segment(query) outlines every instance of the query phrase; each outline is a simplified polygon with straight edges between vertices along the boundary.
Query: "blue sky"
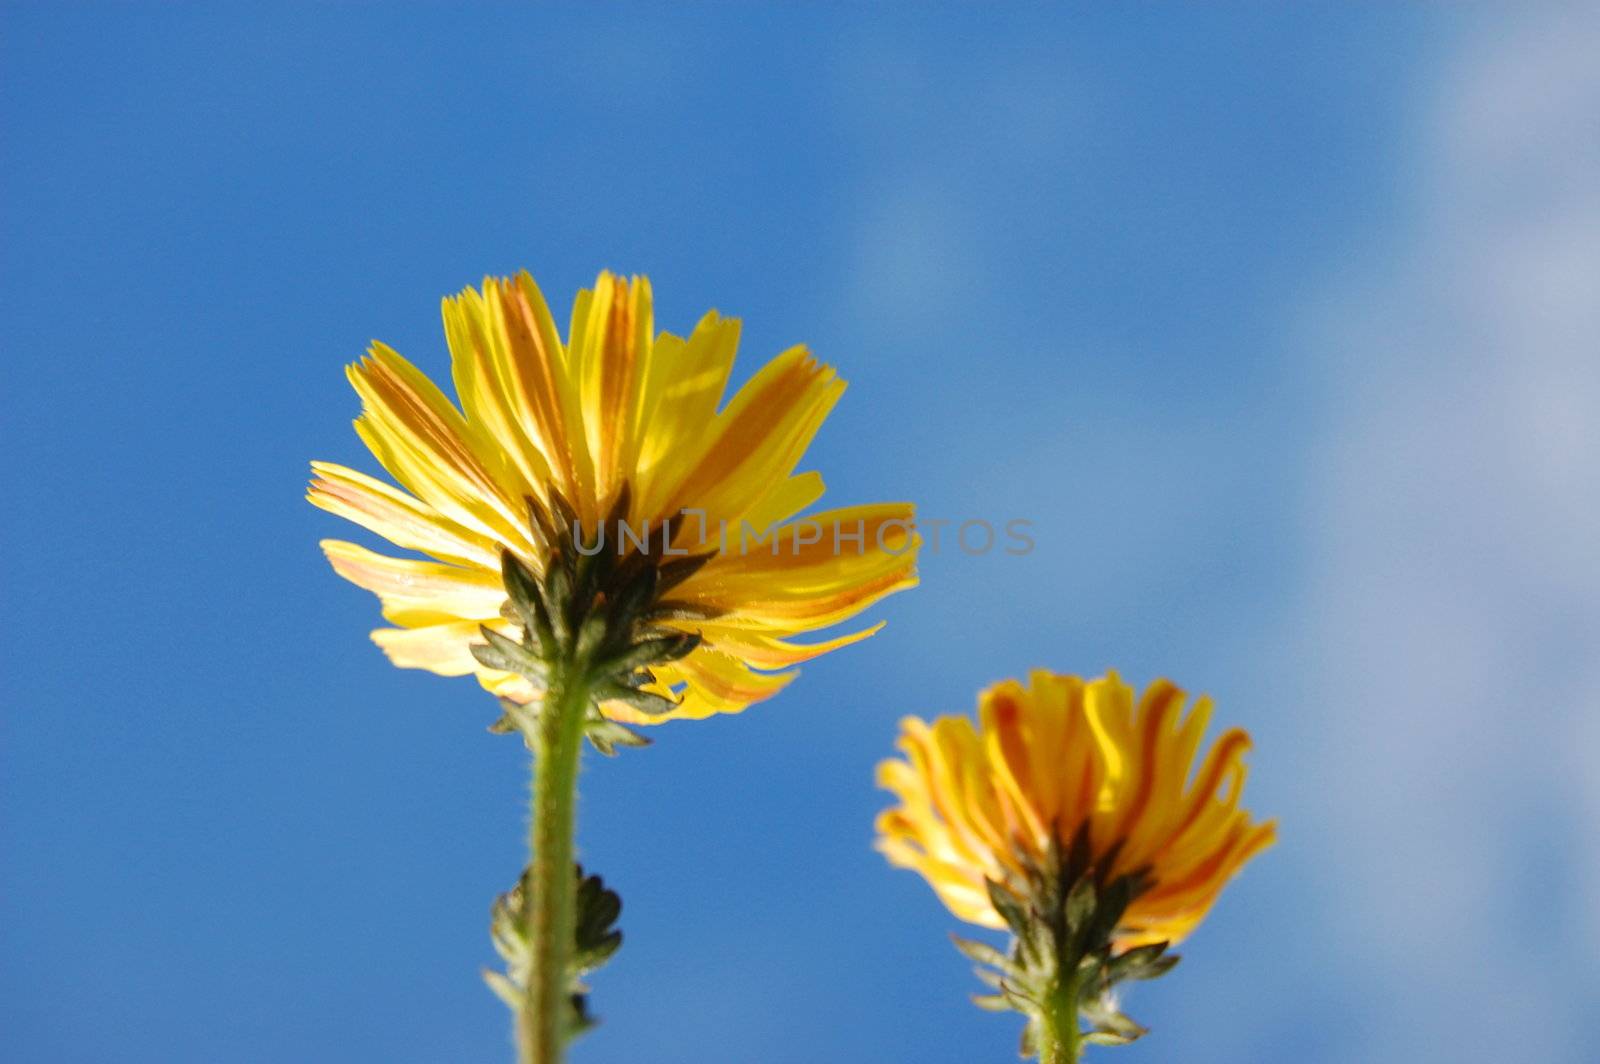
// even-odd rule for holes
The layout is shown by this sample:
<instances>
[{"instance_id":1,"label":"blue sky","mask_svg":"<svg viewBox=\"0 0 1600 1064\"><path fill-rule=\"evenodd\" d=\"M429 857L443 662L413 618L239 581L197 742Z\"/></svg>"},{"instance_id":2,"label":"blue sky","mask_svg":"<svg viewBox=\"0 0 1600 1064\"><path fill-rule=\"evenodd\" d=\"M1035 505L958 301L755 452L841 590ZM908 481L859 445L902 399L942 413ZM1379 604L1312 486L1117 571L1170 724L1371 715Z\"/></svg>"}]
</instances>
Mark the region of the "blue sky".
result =
<instances>
[{"instance_id":1,"label":"blue sky","mask_svg":"<svg viewBox=\"0 0 1600 1064\"><path fill-rule=\"evenodd\" d=\"M624 893L626 947L595 983L604 1026L577 1047L575 1063L1010 1060L1017 1024L965 1004L975 985L945 936L958 927L921 882L871 853L872 773L903 714L967 710L978 687L1032 667L1173 677L1257 736L1248 804L1281 820L1282 843L1244 872L1165 981L1139 988L1127 1006L1156 1032L1116 1060L1590 1060L1600 953L1600 668L1600 433L1600 138L1600 22L1580 9L1251 8L767 9L283 8L7 6L0 36L0 298L5 335L3 713L0 717L0 1009L9 1059L28 1062L509 1060L504 1009L482 986L488 902L520 869L525 763L474 684L393 670L367 641L376 605L327 571L315 541L347 531L299 499L311 457L371 467L348 425L358 407L340 368L380 337L435 374L447 367L436 300L486 274L527 268L563 300L603 267L652 276L661 326L682 332L709 306L745 319L742 373L789 343L808 342L852 384L810 456L836 504L908 497L929 517L1033 520L1039 549L1027 557L926 557L921 588L883 604L881 636L812 664L784 696L738 718L665 726L651 749L587 768L581 797L582 855Z\"/></svg>"}]
</instances>

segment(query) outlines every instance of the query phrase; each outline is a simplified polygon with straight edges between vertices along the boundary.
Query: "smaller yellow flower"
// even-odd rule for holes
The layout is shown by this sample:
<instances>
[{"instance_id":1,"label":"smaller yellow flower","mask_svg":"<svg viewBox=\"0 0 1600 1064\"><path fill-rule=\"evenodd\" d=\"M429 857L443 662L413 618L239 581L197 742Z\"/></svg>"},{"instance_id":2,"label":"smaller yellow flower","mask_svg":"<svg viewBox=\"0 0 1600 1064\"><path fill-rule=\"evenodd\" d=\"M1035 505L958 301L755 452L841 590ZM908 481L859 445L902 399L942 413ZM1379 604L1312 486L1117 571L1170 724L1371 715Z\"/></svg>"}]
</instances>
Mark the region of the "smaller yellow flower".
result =
<instances>
[{"instance_id":1,"label":"smaller yellow flower","mask_svg":"<svg viewBox=\"0 0 1600 1064\"><path fill-rule=\"evenodd\" d=\"M1115 673L1092 681L1041 671L1033 672L1027 689L1011 679L982 692L979 702L980 732L965 716L944 716L930 725L915 717L904 720L900 745L908 760L887 760L878 767L879 782L903 803L878 817L879 847L893 864L922 873L955 916L985 927L1005 926L991 903L985 880L1016 881L1045 860L1052 835L1063 846L1086 824L1092 854L1109 862L1109 878L1142 870L1149 884L1130 905L1117 932L1120 946L1178 941L1195 929L1228 881L1251 857L1274 842L1275 822L1255 823L1239 804L1247 770L1242 760L1251 742L1244 730L1231 729L1212 747L1188 787L1191 768L1213 708L1204 696L1184 718L1185 693L1164 679L1151 684L1138 701Z\"/></svg>"},{"instance_id":2,"label":"smaller yellow flower","mask_svg":"<svg viewBox=\"0 0 1600 1064\"><path fill-rule=\"evenodd\" d=\"M1194 767L1213 704L1202 696L1185 714L1186 694L1167 680L1155 681L1139 697L1114 674L1089 681L1040 670L1026 687L1009 679L980 694L978 728L965 716L904 720L899 745L906 757L879 764L878 781L901 802L878 817L879 848L892 864L920 872L955 916L988 928L1010 928L1017 938L1009 957L980 943L958 943L972 957L1000 969L983 975L1002 993L978 1003L1018 1009L1032 1017L1024 1050L1051 1059L1076 1059L1081 1037L1096 1042L1129 1041L1144 1030L1116 1012L1112 988L1118 980L1159 976L1177 959L1163 950L1192 933L1241 866L1275 840L1275 822L1256 823L1240 805L1250 739L1240 728L1227 731ZM1053 1056L1039 1045L1071 1044L1071 1054ZM1076 1031L1080 1011L1092 1024L1087 1034Z\"/></svg>"}]
</instances>

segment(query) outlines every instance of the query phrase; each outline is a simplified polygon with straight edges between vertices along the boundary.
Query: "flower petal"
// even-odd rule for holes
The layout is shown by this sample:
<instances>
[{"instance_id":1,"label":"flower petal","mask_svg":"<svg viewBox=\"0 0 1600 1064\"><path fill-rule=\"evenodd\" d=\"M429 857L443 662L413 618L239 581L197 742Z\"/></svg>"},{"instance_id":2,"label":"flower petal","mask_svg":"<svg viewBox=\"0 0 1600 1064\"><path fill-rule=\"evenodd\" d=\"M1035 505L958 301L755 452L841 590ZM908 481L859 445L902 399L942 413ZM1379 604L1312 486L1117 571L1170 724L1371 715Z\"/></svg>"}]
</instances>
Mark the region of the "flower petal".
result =
<instances>
[{"instance_id":1,"label":"flower petal","mask_svg":"<svg viewBox=\"0 0 1600 1064\"><path fill-rule=\"evenodd\" d=\"M419 560L390 558L345 541L326 539L320 544L337 574L379 596L386 620L408 627L440 623L455 619L496 619L507 596L499 579L488 571Z\"/></svg>"}]
</instances>

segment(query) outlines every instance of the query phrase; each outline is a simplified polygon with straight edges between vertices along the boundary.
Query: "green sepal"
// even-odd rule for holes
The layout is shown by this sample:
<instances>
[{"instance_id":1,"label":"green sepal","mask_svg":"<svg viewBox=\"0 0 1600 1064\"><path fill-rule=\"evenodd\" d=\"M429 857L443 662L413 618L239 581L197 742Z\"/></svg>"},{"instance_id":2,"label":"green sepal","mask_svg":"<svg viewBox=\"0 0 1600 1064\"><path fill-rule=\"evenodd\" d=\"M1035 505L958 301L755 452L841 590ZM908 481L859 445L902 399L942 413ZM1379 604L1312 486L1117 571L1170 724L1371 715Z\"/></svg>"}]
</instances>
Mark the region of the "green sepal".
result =
<instances>
[{"instance_id":1,"label":"green sepal","mask_svg":"<svg viewBox=\"0 0 1600 1064\"><path fill-rule=\"evenodd\" d=\"M550 494L548 519L553 526L553 541L564 548L570 544L574 531L580 524L576 510L560 492L552 490ZM564 549L557 552L559 560L572 576L574 564L573 552Z\"/></svg>"},{"instance_id":2,"label":"green sepal","mask_svg":"<svg viewBox=\"0 0 1600 1064\"><path fill-rule=\"evenodd\" d=\"M520 733L531 745L539 717L540 705L536 703L522 703L503 696L498 699L503 714L487 728L492 734L507 734Z\"/></svg>"},{"instance_id":3,"label":"green sepal","mask_svg":"<svg viewBox=\"0 0 1600 1064\"><path fill-rule=\"evenodd\" d=\"M612 628L607 618L599 614L591 614L584 619L579 627L576 642L576 655L581 660L590 660L603 646L612 632Z\"/></svg>"},{"instance_id":4,"label":"green sepal","mask_svg":"<svg viewBox=\"0 0 1600 1064\"><path fill-rule=\"evenodd\" d=\"M631 487L624 481L607 515L602 519L597 535L599 549L592 554L574 549L576 556L576 598L583 603L589 603L604 588L616 567L618 556L615 544L606 544L606 533L609 528L614 535L625 520L631 503Z\"/></svg>"},{"instance_id":5,"label":"green sepal","mask_svg":"<svg viewBox=\"0 0 1600 1064\"><path fill-rule=\"evenodd\" d=\"M559 647L568 645L573 636L572 616L573 600L573 575L566 565L552 563L545 575L542 588L544 604L548 612L554 645Z\"/></svg>"},{"instance_id":6,"label":"green sepal","mask_svg":"<svg viewBox=\"0 0 1600 1064\"><path fill-rule=\"evenodd\" d=\"M640 669L678 660L686 656L702 643L702 636L698 633L674 633L644 639L627 648L624 652L597 665L597 671L607 676L618 673L628 674Z\"/></svg>"},{"instance_id":7,"label":"green sepal","mask_svg":"<svg viewBox=\"0 0 1600 1064\"><path fill-rule=\"evenodd\" d=\"M725 615L727 611L723 608L675 600L666 600L658 602L641 616L641 624L656 624L664 622L680 622L711 621Z\"/></svg>"},{"instance_id":8,"label":"green sepal","mask_svg":"<svg viewBox=\"0 0 1600 1064\"><path fill-rule=\"evenodd\" d=\"M1062 856L1058 836L1052 834L1051 845L1052 859L1057 867L1065 874L1074 878L1087 872L1092 861L1092 849L1089 828L1089 821L1085 820L1074 833L1066 854Z\"/></svg>"},{"instance_id":9,"label":"green sepal","mask_svg":"<svg viewBox=\"0 0 1600 1064\"><path fill-rule=\"evenodd\" d=\"M585 736L594 748L604 756L612 757L616 755L616 747L643 747L652 744L650 739L619 723L597 715L589 719L585 725Z\"/></svg>"},{"instance_id":10,"label":"green sepal","mask_svg":"<svg viewBox=\"0 0 1600 1064\"><path fill-rule=\"evenodd\" d=\"M677 707L677 703L670 699L655 693L637 689L626 684L615 681L603 681L596 685L595 694L598 701L619 701L649 716L660 716L670 712Z\"/></svg>"},{"instance_id":11,"label":"green sepal","mask_svg":"<svg viewBox=\"0 0 1600 1064\"><path fill-rule=\"evenodd\" d=\"M971 1003L986 1011L1011 1011L1013 1007L1011 1002L1002 994L974 994L970 996Z\"/></svg>"},{"instance_id":12,"label":"green sepal","mask_svg":"<svg viewBox=\"0 0 1600 1064\"><path fill-rule=\"evenodd\" d=\"M550 634L546 608L537 578L531 569L515 554L508 549L501 552L501 576L515 617L540 647L547 646Z\"/></svg>"},{"instance_id":13,"label":"green sepal","mask_svg":"<svg viewBox=\"0 0 1600 1064\"><path fill-rule=\"evenodd\" d=\"M1067 895L1063 911L1067 931L1075 935L1090 930L1089 926L1096 912L1098 899L1098 891L1092 878L1085 876L1073 884Z\"/></svg>"},{"instance_id":14,"label":"green sepal","mask_svg":"<svg viewBox=\"0 0 1600 1064\"><path fill-rule=\"evenodd\" d=\"M650 565L626 565L617 575L617 584L609 595L606 611L611 622L619 633L630 633L644 613L656 599L659 574L657 569Z\"/></svg>"},{"instance_id":15,"label":"green sepal","mask_svg":"<svg viewBox=\"0 0 1600 1064\"><path fill-rule=\"evenodd\" d=\"M583 724L584 736L598 752L609 757L615 756L618 747L642 748L651 744L651 740L626 726L603 716L596 707L592 707ZM486 729L493 734L521 734L530 747L534 741L538 725L540 707L538 703L523 704L502 696L499 701L503 713Z\"/></svg>"},{"instance_id":16,"label":"green sepal","mask_svg":"<svg viewBox=\"0 0 1600 1064\"><path fill-rule=\"evenodd\" d=\"M952 942L966 957L974 962L974 975L980 982L999 992L1007 981L1016 982L1025 978L1025 973L1017 968L1005 954L995 947L983 942L951 935ZM999 995L1003 1007L1007 1007L1003 995Z\"/></svg>"},{"instance_id":17,"label":"green sepal","mask_svg":"<svg viewBox=\"0 0 1600 1064\"><path fill-rule=\"evenodd\" d=\"M1024 970L1034 969L1048 962L1049 958L1054 956L1055 940L1048 928L1035 924L1031 924L1016 936L1014 942L1015 962Z\"/></svg>"},{"instance_id":18,"label":"green sepal","mask_svg":"<svg viewBox=\"0 0 1600 1064\"><path fill-rule=\"evenodd\" d=\"M1030 922L1021 901L1013 895L1007 887L999 881L986 879L985 882L991 904L1014 934L1020 937L1026 935Z\"/></svg>"},{"instance_id":19,"label":"green sepal","mask_svg":"<svg viewBox=\"0 0 1600 1064\"><path fill-rule=\"evenodd\" d=\"M522 642L484 628L484 645L472 647L475 658L483 667L522 675L542 691L557 663L581 670L596 705L612 700L647 716L661 716L678 707L677 696L644 690L658 682L651 668L681 659L701 644L702 634L666 626L669 621L685 626L720 615L723 611L689 602L661 602L661 591L687 579L713 556L669 553L670 529L666 522L652 529L642 545L622 555L622 540L606 543L593 553L579 553L577 545L588 538L573 504L553 489L543 500L525 496L531 539L548 549L537 574L533 565L511 550L501 549L501 574L508 598L500 613L523 628ZM590 709L585 735L602 754L613 755L619 746L646 746L648 741ZM509 710L490 727L496 733L520 731L530 740L536 735L537 705L520 711ZM610 503L600 531L606 532L627 519L632 499L631 485L623 483Z\"/></svg>"},{"instance_id":20,"label":"green sepal","mask_svg":"<svg viewBox=\"0 0 1600 1064\"><path fill-rule=\"evenodd\" d=\"M488 668L522 675L539 690L545 690L548 674L548 667L530 648L486 625L480 625L479 631L485 640L486 644L472 644L469 648L477 661Z\"/></svg>"},{"instance_id":21,"label":"green sepal","mask_svg":"<svg viewBox=\"0 0 1600 1064\"><path fill-rule=\"evenodd\" d=\"M612 683L617 683L632 689L639 689L656 682L656 676L648 669L638 669L631 672L613 674L609 679Z\"/></svg>"},{"instance_id":22,"label":"green sepal","mask_svg":"<svg viewBox=\"0 0 1600 1064\"><path fill-rule=\"evenodd\" d=\"M487 968L481 969L481 975L487 985L506 1006L514 1011L520 1010L522 1006L523 991L503 973Z\"/></svg>"},{"instance_id":23,"label":"green sepal","mask_svg":"<svg viewBox=\"0 0 1600 1064\"><path fill-rule=\"evenodd\" d=\"M1101 1001L1085 1005L1082 1010L1084 1015L1093 1025L1090 1031L1085 1034L1084 1038L1094 1044L1109 1045L1123 1045L1131 1043L1148 1033L1148 1029L1137 1023L1103 999Z\"/></svg>"},{"instance_id":24,"label":"green sepal","mask_svg":"<svg viewBox=\"0 0 1600 1064\"><path fill-rule=\"evenodd\" d=\"M1108 942L1135 896L1142 891L1142 876L1130 874L1119 877L1108 884L1100 894L1099 902L1090 921L1084 931L1089 948L1093 949L1101 943Z\"/></svg>"},{"instance_id":25,"label":"green sepal","mask_svg":"<svg viewBox=\"0 0 1600 1064\"><path fill-rule=\"evenodd\" d=\"M550 515L548 509L532 496L525 495L523 498L529 525L538 540L553 550L559 547L561 540L560 532Z\"/></svg>"},{"instance_id":26,"label":"green sepal","mask_svg":"<svg viewBox=\"0 0 1600 1064\"><path fill-rule=\"evenodd\" d=\"M1026 1014L1031 1014L1043 1006L1038 999L1037 995L1011 983L1002 981L998 991L1013 1008Z\"/></svg>"},{"instance_id":27,"label":"green sepal","mask_svg":"<svg viewBox=\"0 0 1600 1064\"><path fill-rule=\"evenodd\" d=\"M1019 1040L1019 1055L1025 1059L1031 1059L1038 1056L1039 1030L1040 1024L1037 1019L1030 1019L1021 1032Z\"/></svg>"},{"instance_id":28,"label":"green sepal","mask_svg":"<svg viewBox=\"0 0 1600 1064\"><path fill-rule=\"evenodd\" d=\"M666 562L659 566L659 578L658 593L663 594L685 582L707 564L715 555L711 553L697 555L679 558L673 561Z\"/></svg>"},{"instance_id":29,"label":"green sepal","mask_svg":"<svg viewBox=\"0 0 1600 1064\"><path fill-rule=\"evenodd\" d=\"M1113 954L1113 939L1132 901L1152 885L1148 867L1112 877L1119 847L1094 855L1086 822L1064 843L1056 832L1038 862L1027 864L1020 875L985 882L991 906L1013 935L1008 954L977 941L954 938L958 950L977 963L976 977L999 992L974 996L977 1006L991 1010L1014 1009L1029 1017L1023 1052L1038 1044L1036 1036L1046 1027L1046 1011L1067 1005L1058 995L1072 993L1072 1011L1081 1018L1085 1038L1097 1044L1125 1044L1146 1034L1146 1029L1118 1010L1114 990L1120 982L1158 977L1176 965L1178 956L1167 952L1168 943L1156 943Z\"/></svg>"},{"instance_id":30,"label":"green sepal","mask_svg":"<svg viewBox=\"0 0 1600 1064\"><path fill-rule=\"evenodd\" d=\"M1123 981L1152 979L1164 974L1179 962L1180 955L1166 952L1170 943L1159 942L1130 949L1111 958L1106 967L1106 981L1109 987Z\"/></svg>"},{"instance_id":31,"label":"green sepal","mask_svg":"<svg viewBox=\"0 0 1600 1064\"><path fill-rule=\"evenodd\" d=\"M1009 976L1015 977L1014 973L1004 970L1000 970L976 965L973 969L974 976L985 985L998 991Z\"/></svg>"},{"instance_id":32,"label":"green sepal","mask_svg":"<svg viewBox=\"0 0 1600 1064\"><path fill-rule=\"evenodd\" d=\"M956 948L976 964L1002 969L1009 969L1009 962L1004 953L989 944L975 940L963 938L952 934L951 939Z\"/></svg>"}]
</instances>

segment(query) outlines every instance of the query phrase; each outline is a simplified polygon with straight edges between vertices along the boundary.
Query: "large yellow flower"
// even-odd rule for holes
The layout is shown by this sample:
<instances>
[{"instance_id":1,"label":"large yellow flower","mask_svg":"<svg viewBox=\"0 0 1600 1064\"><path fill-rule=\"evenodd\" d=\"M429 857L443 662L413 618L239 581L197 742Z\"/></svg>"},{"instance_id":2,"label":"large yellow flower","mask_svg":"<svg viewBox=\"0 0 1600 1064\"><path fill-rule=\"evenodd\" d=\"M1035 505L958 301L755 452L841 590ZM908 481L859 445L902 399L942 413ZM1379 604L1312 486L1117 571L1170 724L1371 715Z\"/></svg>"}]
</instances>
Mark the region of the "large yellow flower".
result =
<instances>
[{"instance_id":1,"label":"large yellow flower","mask_svg":"<svg viewBox=\"0 0 1600 1064\"><path fill-rule=\"evenodd\" d=\"M980 694L978 730L966 716L944 716L930 724L907 717L899 744L907 759L881 762L878 781L903 803L878 817L879 847L893 864L922 873L954 915L984 927L1001 928L1007 923L993 905L990 881L1026 897L1028 881L1084 832L1089 859L1102 883L1131 875L1141 884L1115 925L1116 949L1180 941L1198 925L1230 878L1252 857L1274 841L1275 823L1255 823L1240 805L1250 739L1240 728L1226 732L1190 775L1213 704L1202 696L1185 715L1186 694L1165 679L1151 684L1135 704L1133 691L1114 674L1093 681L1036 670L1027 688L1009 679Z\"/></svg>"},{"instance_id":2,"label":"large yellow flower","mask_svg":"<svg viewBox=\"0 0 1600 1064\"><path fill-rule=\"evenodd\" d=\"M533 278L524 273L513 279L490 279L443 302L443 314L459 410L422 372L380 342L348 374L364 405L356 431L403 491L344 466L315 462L309 501L435 560L387 557L346 541L323 541L336 572L379 596L389 626L372 634L395 664L450 675L475 674L490 691L523 703L538 697L526 678L480 665L471 649L484 625L515 638L521 629L504 615L500 551L508 549L539 574L549 565L551 545L529 518L529 503L549 514L572 513L593 545L608 517L622 517L629 535L658 534L666 521L673 554L710 557L672 592L659 625L701 635L701 641L687 657L654 666L651 690L676 702L670 713L651 717L617 701L601 706L612 719L641 722L733 712L772 695L793 677L792 665L874 633L875 627L808 646L788 638L847 620L886 594L914 585L916 542L909 503L862 506L795 518L824 492L819 474L794 472L810 441L845 387L832 370L795 346L768 363L723 406L739 333L739 321L708 312L687 338L655 332L649 281L601 273L594 288L578 293L565 343ZM609 528L603 550L629 543L618 528Z\"/></svg>"}]
</instances>

